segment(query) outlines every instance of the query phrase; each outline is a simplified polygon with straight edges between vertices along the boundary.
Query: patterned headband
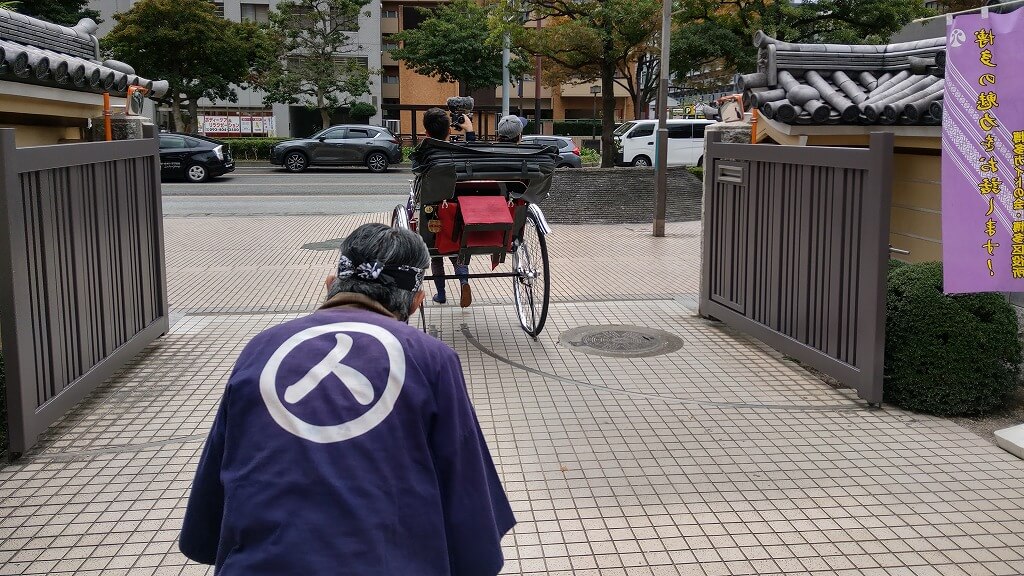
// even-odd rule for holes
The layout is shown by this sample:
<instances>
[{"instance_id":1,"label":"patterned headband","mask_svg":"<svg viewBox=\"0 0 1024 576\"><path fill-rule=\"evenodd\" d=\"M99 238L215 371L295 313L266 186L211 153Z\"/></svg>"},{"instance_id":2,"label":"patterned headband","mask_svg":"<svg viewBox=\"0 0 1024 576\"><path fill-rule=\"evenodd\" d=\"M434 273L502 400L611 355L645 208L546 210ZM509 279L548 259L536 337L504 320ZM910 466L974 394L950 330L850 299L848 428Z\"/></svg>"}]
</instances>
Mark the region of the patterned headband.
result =
<instances>
[{"instance_id":1,"label":"patterned headband","mask_svg":"<svg viewBox=\"0 0 1024 576\"><path fill-rule=\"evenodd\" d=\"M394 287L413 292L419 291L421 286L425 270L407 265L385 265L377 261L371 262L366 262L356 265L347 257L343 255L339 259L337 277L341 279L356 278L363 281L378 283L385 286Z\"/></svg>"}]
</instances>

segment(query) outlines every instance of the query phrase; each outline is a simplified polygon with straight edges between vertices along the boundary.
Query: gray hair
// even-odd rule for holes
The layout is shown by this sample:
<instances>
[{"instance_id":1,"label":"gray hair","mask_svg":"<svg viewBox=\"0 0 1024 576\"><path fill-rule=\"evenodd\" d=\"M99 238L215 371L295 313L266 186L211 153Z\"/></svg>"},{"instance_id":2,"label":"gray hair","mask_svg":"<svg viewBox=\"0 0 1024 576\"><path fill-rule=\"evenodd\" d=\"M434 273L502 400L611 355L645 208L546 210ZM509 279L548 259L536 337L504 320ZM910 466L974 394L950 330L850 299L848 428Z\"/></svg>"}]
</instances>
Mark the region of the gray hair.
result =
<instances>
[{"instance_id":1,"label":"gray hair","mask_svg":"<svg viewBox=\"0 0 1024 576\"><path fill-rule=\"evenodd\" d=\"M410 266L423 270L430 264L429 252L422 238L417 234L409 230L394 228L378 223L371 223L360 226L342 241L339 254L348 258L356 265L366 262L379 262L384 265ZM356 276L346 278L337 278L328 291L329 298L343 292L349 292L362 294L378 302L402 321L407 321L415 293L407 290L374 282L366 281Z\"/></svg>"}]
</instances>

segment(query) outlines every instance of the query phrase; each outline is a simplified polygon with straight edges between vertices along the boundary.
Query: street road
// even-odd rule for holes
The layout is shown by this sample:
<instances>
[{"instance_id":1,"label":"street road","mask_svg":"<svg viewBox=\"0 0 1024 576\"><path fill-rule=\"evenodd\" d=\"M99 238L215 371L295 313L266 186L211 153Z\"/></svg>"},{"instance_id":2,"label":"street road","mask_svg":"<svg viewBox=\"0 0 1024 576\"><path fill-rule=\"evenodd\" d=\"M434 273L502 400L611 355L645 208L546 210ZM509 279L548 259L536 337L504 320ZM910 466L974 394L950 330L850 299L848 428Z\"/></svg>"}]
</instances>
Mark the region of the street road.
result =
<instances>
[{"instance_id":1,"label":"street road","mask_svg":"<svg viewBox=\"0 0 1024 576\"><path fill-rule=\"evenodd\" d=\"M162 184L164 216L248 215L332 215L387 211L406 200L412 175L407 165L391 168L386 174L374 174L363 168L311 169L302 174L291 174L269 166L240 166L232 173L201 184L167 181Z\"/></svg>"}]
</instances>

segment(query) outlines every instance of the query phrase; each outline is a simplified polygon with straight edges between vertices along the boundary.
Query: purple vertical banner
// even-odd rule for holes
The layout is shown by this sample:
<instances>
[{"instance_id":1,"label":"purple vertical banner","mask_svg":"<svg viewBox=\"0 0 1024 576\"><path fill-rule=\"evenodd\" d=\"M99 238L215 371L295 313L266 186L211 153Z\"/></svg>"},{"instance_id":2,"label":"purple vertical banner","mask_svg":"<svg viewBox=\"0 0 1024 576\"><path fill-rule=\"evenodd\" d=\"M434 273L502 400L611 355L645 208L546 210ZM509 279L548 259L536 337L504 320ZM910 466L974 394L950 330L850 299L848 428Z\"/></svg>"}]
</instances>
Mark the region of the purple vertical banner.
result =
<instances>
[{"instance_id":1,"label":"purple vertical banner","mask_svg":"<svg viewBox=\"0 0 1024 576\"><path fill-rule=\"evenodd\" d=\"M1024 9L1007 14L971 14L956 17L948 27L942 138L942 230L945 292L952 293L1007 291L1024 291Z\"/></svg>"}]
</instances>

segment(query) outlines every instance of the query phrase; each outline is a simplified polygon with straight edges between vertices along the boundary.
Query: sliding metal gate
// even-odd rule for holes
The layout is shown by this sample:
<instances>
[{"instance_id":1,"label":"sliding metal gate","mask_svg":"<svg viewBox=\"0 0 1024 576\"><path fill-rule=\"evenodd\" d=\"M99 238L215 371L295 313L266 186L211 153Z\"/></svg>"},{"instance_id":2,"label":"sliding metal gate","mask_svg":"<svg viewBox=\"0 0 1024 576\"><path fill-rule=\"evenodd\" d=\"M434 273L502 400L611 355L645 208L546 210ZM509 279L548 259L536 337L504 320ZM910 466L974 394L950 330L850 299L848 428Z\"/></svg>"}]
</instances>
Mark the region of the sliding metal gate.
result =
<instances>
[{"instance_id":1,"label":"sliding metal gate","mask_svg":"<svg viewBox=\"0 0 1024 576\"><path fill-rule=\"evenodd\" d=\"M718 133L709 132L706 167L703 231L703 261L700 312L729 324L854 388L869 403L881 403L885 324L885 286L887 270L893 139L891 134L872 134L869 149L723 144Z\"/></svg>"},{"instance_id":2,"label":"sliding metal gate","mask_svg":"<svg viewBox=\"0 0 1024 576\"><path fill-rule=\"evenodd\" d=\"M11 454L24 453L48 426L168 328L159 165L156 137L137 140L16 148L13 129L0 129L0 271L0 329L5 366Z\"/></svg>"}]
</instances>

